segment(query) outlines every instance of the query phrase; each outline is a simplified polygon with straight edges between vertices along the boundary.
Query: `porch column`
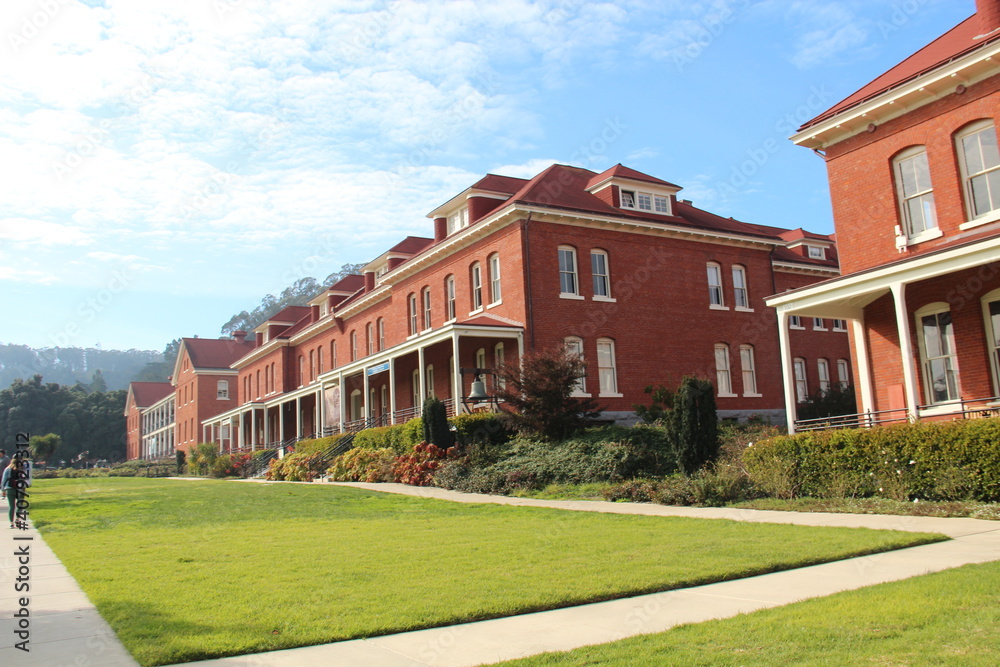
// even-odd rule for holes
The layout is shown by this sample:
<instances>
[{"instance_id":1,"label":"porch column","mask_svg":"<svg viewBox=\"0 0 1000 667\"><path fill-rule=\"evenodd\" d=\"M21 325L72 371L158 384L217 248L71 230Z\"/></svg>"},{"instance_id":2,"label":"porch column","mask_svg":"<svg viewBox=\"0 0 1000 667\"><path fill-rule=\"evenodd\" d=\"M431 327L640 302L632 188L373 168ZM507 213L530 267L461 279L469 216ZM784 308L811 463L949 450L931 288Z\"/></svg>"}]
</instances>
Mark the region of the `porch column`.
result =
<instances>
[{"instance_id":1,"label":"porch column","mask_svg":"<svg viewBox=\"0 0 1000 667\"><path fill-rule=\"evenodd\" d=\"M280 442L284 440L285 427L284 424L284 403L278 402L278 422L279 426L278 441Z\"/></svg>"},{"instance_id":2,"label":"porch column","mask_svg":"<svg viewBox=\"0 0 1000 667\"><path fill-rule=\"evenodd\" d=\"M918 418L918 392L914 362L914 351L911 339L910 322L906 307L906 285L902 283L895 283L891 285L894 302L898 333L908 417L911 422Z\"/></svg>"},{"instance_id":3,"label":"porch column","mask_svg":"<svg viewBox=\"0 0 1000 667\"><path fill-rule=\"evenodd\" d=\"M345 415L349 414L345 411L346 402L348 398L346 395L346 387L344 383L344 376L341 372L338 376L338 384L340 388L340 396L339 400L340 404L340 417L339 428L342 433L343 431L345 421L350 421L349 419L345 420Z\"/></svg>"},{"instance_id":4,"label":"porch column","mask_svg":"<svg viewBox=\"0 0 1000 667\"><path fill-rule=\"evenodd\" d=\"M389 362L389 388L390 408L390 424L396 424L396 411L397 407L396 394L395 359L395 357L390 357Z\"/></svg>"},{"instance_id":5,"label":"porch column","mask_svg":"<svg viewBox=\"0 0 1000 667\"><path fill-rule=\"evenodd\" d=\"M259 441L258 438L258 430L256 416L256 408L251 408L250 415L252 427L252 445L254 450Z\"/></svg>"},{"instance_id":6,"label":"porch column","mask_svg":"<svg viewBox=\"0 0 1000 667\"><path fill-rule=\"evenodd\" d=\"M263 409L264 413L263 418L264 442L266 448L270 441L270 431L269 408L265 405Z\"/></svg>"},{"instance_id":7,"label":"porch column","mask_svg":"<svg viewBox=\"0 0 1000 667\"><path fill-rule=\"evenodd\" d=\"M417 405L414 406L415 410L415 417L420 415L422 411L422 405L424 401L425 375L425 370L424 366L425 362L424 347L422 346L418 348L418 386L415 394Z\"/></svg>"},{"instance_id":8,"label":"porch column","mask_svg":"<svg viewBox=\"0 0 1000 667\"><path fill-rule=\"evenodd\" d=\"M366 420L371 418L370 409L371 409L369 392L370 390L368 368L363 366L362 370L363 378L362 395L363 417Z\"/></svg>"},{"instance_id":9,"label":"porch column","mask_svg":"<svg viewBox=\"0 0 1000 667\"><path fill-rule=\"evenodd\" d=\"M855 353L858 364L858 376L855 380L855 384L860 392L862 412L874 411L870 358L867 347L863 315L857 319L851 319L852 335L855 345Z\"/></svg>"},{"instance_id":10,"label":"porch column","mask_svg":"<svg viewBox=\"0 0 1000 667\"><path fill-rule=\"evenodd\" d=\"M296 439L303 437L302 425L302 419L301 402L300 397L296 397L295 402L296 418L295 416L296 428Z\"/></svg>"},{"instance_id":11,"label":"porch column","mask_svg":"<svg viewBox=\"0 0 1000 667\"><path fill-rule=\"evenodd\" d=\"M453 353L453 389L454 411L455 415L461 414L465 412L465 406L462 400L464 387L463 380L461 373L460 350L460 335L456 332L452 332Z\"/></svg>"},{"instance_id":12,"label":"porch column","mask_svg":"<svg viewBox=\"0 0 1000 667\"><path fill-rule=\"evenodd\" d=\"M797 417L797 398L795 382L794 365L790 343L789 328L790 316L788 311L778 311L778 322L779 344L783 383L785 399L786 420L789 434L795 433L795 421Z\"/></svg>"},{"instance_id":13,"label":"porch column","mask_svg":"<svg viewBox=\"0 0 1000 667\"><path fill-rule=\"evenodd\" d=\"M315 395L314 421L316 422L315 431L319 437L324 437L325 419L324 386L321 384Z\"/></svg>"}]
</instances>

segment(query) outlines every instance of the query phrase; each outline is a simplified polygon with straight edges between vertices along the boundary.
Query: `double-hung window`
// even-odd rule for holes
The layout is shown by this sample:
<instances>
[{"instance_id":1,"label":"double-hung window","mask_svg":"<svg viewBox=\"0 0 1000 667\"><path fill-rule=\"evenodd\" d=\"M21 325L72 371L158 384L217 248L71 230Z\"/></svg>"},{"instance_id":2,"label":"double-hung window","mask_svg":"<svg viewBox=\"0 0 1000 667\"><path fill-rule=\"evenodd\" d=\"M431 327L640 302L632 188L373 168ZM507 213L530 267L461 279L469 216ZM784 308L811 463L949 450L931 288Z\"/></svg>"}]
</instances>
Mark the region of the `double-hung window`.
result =
<instances>
[{"instance_id":1,"label":"double-hung window","mask_svg":"<svg viewBox=\"0 0 1000 667\"><path fill-rule=\"evenodd\" d=\"M577 275L576 250L574 248L566 246L560 246L558 250L560 285L560 291L561 295L570 295L575 296L579 294Z\"/></svg>"},{"instance_id":2,"label":"double-hung window","mask_svg":"<svg viewBox=\"0 0 1000 667\"><path fill-rule=\"evenodd\" d=\"M567 355L568 356L580 359L582 363L584 358L583 353L583 340L577 337L568 337L564 339L564 348ZM573 395L586 395L586 378L584 374L577 381L573 390Z\"/></svg>"},{"instance_id":3,"label":"double-hung window","mask_svg":"<svg viewBox=\"0 0 1000 667\"><path fill-rule=\"evenodd\" d=\"M756 381L754 351L753 345L740 345L740 356L744 396L758 396Z\"/></svg>"},{"instance_id":4,"label":"double-hung window","mask_svg":"<svg viewBox=\"0 0 1000 667\"><path fill-rule=\"evenodd\" d=\"M471 267L472 306L474 311L481 309L483 307L482 288L482 274L480 262L475 262Z\"/></svg>"},{"instance_id":5,"label":"double-hung window","mask_svg":"<svg viewBox=\"0 0 1000 667\"><path fill-rule=\"evenodd\" d=\"M608 262L608 256L606 252L601 250L593 250L591 253L591 265L593 285L593 296L596 298L610 298L610 284Z\"/></svg>"},{"instance_id":6,"label":"double-hung window","mask_svg":"<svg viewBox=\"0 0 1000 667\"><path fill-rule=\"evenodd\" d=\"M384 318L378 318L376 323L378 346L378 350L380 351L385 349L385 325Z\"/></svg>"},{"instance_id":7,"label":"double-hung window","mask_svg":"<svg viewBox=\"0 0 1000 667\"><path fill-rule=\"evenodd\" d=\"M453 275L449 275L445 281L446 316L448 321L456 320L456 290L455 279Z\"/></svg>"},{"instance_id":8,"label":"double-hung window","mask_svg":"<svg viewBox=\"0 0 1000 667\"><path fill-rule=\"evenodd\" d=\"M817 368L818 372L819 388L821 392L826 393L830 391L830 383L829 364L827 359L821 358L817 360Z\"/></svg>"},{"instance_id":9,"label":"double-hung window","mask_svg":"<svg viewBox=\"0 0 1000 667\"><path fill-rule=\"evenodd\" d=\"M994 395L1000 395L1000 289L987 293L982 300L987 335L986 346L990 355L994 381Z\"/></svg>"},{"instance_id":10,"label":"double-hung window","mask_svg":"<svg viewBox=\"0 0 1000 667\"><path fill-rule=\"evenodd\" d=\"M370 356L374 354L375 350L375 340L372 323L369 322L366 326L366 339L367 355Z\"/></svg>"},{"instance_id":11,"label":"double-hung window","mask_svg":"<svg viewBox=\"0 0 1000 667\"><path fill-rule=\"evenodd\" d=\"M749 301L747 285L746 271L744 267L739 265L732 266L734 297L734 304L736 308L743 309L749 309L750 305Z\"/></svg>"},{"instance_id":12,"label":"double-hung window","mask_svg":"<svg viewBox=\"0 0 1000 667\"><path fill-rule=\"evenodd\" d=\"M916 313L927 403L934 404L958 400L958 368L952 317L947 303L934 303L924 307Z\"/></svg>"},{"instance_id":13,"label":"double-hung window","mask_svg":"<svg viewBox=\"0 0 1000 667\"><path fill-rule=\"evenodd\" d=\"M618 396L614 340L606 338L599 338L597 341L597 358L598 362L600 395L605 396Z\"/></svg>"},{"instance_id":14,"label":"double-hung window","mask_svg":"<svg viewBox=\"0 0 1000 667\"><path fill-rule=\"evenodd\" d=\"M707 263L707 274L710 306L720 308L724 308L724 297L722 281L722 273L720 265L715 263Z\"/></svg>"},{"instance_id":15,"label":"double-hung window","mask_svg":"<svg viewBox=\"0 0 1000 667\"><path fill-rule=\"evenodd\" d=\"M968 220L973 221L1000 212L1000 154L995 127L990 120L974 123L957 135L956 140L964 187Z\"/></svg>"},{"instance_id":16,"label":"double-hung window","mask_svg":"<svg viewBox=\"0 0 1000 667\"><path fill-rule=\"evenodd\" d=\"M717 395L721 397L729 397L733 396L732 387L729 354L729 347L725 344L717 344L714 348L716 375Z\"/></svg>"},{"instance_id":17,"label":"double-hung window","mask_svg":"<svg viewBox=\"0 0 1000 667\"><path fill-rule=\"evenodd\" d=\"M850 385L849 376L850 370L849 372L850 365L846 359L837 359L838 384L840 389L845 389Z\"/></svg>"},{"instance_id":18,"label":"double-hung window","mask_svg":"<svg viewBox=\"0 0 1000 667\"><path fill-rule=\"evenodd\" d=\"M431 329L432 323L431 292L429 287L425 287L422 292L423 312L423 329L426 330Z\"/></svg>"},{"instance_id":19,"label":"double-hung window","mask_svg":"<svg viewBox=\"0 0 1000 667\"><path fill-rule=\"evenodd\" d=\"M489 257L488 264L490 284L490 292L491 304L499 303L502 299L501 286L500 260L498 254L494 254Z\"/></svg>"},{"instance_id":20,"label":"double-hung window","mask_svg":"<svg viewBox=\"0 0 1000 667\"><path fill-rule=\"evenodd\" d=\"M410 336L418 334L418 313L417 296L412 293L408 297L408 310L409 332Z\"/></svg>"},{"instance_id":21,"label":"double-hung window","mask_svg":"<svg viewBox=\"0 0 1000 667\"><path fill-rule=\"evenodd\" d=\"M796 394L796 399L799 404L807 400L808 394L808 388L806 376L806 363L804 359L800 358L795 358L793 362L794 377Z\"/></svg>"},{"instance_id":22,"label":"double-hung window","mask_svg":"<svg viewBox=\"0 0 1000 667\"><path fill-rule=\"evenodd\" d=\"M935 205L926 150L922 145L904 151L893 161L898 195L905 234L909 241L916 242L930 237L937 228L937 221Z\"/></svg>"}]
</instances>

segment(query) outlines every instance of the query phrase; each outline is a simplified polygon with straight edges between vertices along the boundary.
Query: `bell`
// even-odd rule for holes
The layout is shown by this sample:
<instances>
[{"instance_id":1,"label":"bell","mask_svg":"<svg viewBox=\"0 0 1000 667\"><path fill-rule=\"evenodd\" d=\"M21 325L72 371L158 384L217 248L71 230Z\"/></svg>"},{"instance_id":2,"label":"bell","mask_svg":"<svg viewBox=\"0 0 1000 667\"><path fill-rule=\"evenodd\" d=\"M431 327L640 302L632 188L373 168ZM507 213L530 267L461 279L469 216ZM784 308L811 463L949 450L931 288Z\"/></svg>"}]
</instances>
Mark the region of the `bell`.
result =
<instances>
[{"instance_id":1,"label":"bell","mask_svg":"<svg viewBox=\"0 0 1000 667\"><path fill-rule=\"evenodd\" d=\"M471 400L483 400L489 398L486 392L485 383L478 377L472 382L470 395L467 397Z\"/></svg>"}]
</instances>

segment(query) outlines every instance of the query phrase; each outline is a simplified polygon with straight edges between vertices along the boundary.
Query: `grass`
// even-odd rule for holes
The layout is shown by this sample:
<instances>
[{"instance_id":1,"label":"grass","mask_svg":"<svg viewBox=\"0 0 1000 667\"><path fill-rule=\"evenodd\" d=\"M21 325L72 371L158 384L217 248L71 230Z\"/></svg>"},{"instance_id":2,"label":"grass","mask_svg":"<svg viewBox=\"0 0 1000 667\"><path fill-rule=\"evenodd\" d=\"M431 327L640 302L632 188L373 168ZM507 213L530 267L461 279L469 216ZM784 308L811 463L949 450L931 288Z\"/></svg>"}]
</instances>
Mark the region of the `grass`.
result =
<instances>
[{"instance_id":1,"label":"grass","mask_svg":"<svg viewBox=\"0 0 1000 667\"><path fill-rule=\"evenodd\" d=\"M552 653L501 663L504 667L583 666L630 667L634 665L724 666L845 665L1000 665L1000 647L995 630L1000 624L1000 562L969 566L726 619L682 626L668 631L562 653Z\"/></svg>"},{"instance_id":2,"label":"grass","mask_svg":"<svg viewBox=\"0 0 1000 667\"><path fill-rule=\"evenodd\" d=\"M733 507L751 509L806 512L833 512L863 514L883 514L940 517L967 517L988 520L1000 520L1000 504L971 501L924 501L910 502L881 498L801 498L786 500L767 498L732 504Z\"/></svg>"},{"instance_id":3,"label":"grass","mask_svg":"<svg viewBox=\"0 0 1000 667\"><path fill-rule=\"evenodd\" d=\"M943 539L939 535L571 512L492 505L467 505L332 486L123 478L41 479L32 490L32 517L47 541L127 647L144 666L300 646L522 613L730 579Z\"/></svg>"}]
</instances>

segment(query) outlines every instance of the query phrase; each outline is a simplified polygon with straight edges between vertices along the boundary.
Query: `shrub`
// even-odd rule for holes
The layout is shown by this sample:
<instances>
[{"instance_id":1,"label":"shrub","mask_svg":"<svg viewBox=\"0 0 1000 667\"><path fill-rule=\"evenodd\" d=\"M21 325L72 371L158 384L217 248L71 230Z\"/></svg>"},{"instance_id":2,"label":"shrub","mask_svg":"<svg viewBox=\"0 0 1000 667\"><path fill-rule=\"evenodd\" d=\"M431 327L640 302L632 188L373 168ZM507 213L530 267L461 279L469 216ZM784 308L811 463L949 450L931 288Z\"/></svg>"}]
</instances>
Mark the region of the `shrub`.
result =
<instances>
[{"instance_id":1,"label":"shrub","mask_svg":"<svg viewBox=\"0 0 1000 667\"><path fill-rule=\"evenodd\" d=\"M1000 449L995 445L1000 439L1000 418L945 422L925 422L877 427L870 429L847 429L811 432L772 438L755 444L744 453L744 463L752 481L763 490L778 497L815 496L820 497L843 496L856 497L877 496L901 500L919 498L933 500L956 500L967 499L991 502L1000 500Z\"/></svg>"},{"instance_id":2,"label":"shrub","mask_svg":"<svg viewBox=\"0 0 1000 667\"><path fill-rule=\"evenodd\" d=\"M355 448L337 457L333 462L326 474L334 481L387 482L394 482L393 465L396 459L396 453L392 448L372 449L363 449Z\"/></svg>"},{"instance_id":3,"label":"shrub","mask_svg":"<svg viewBox=\"0 0 1000 667\"><path fill-rule=\"evenodd\" d=\"M201 475L208 474L212 464L218 455L219 449L219 444L211 442L209 443L199 443L190 453L188 457L189 461L189 473L197 475Z\"/></svg>"},{"instance_id":4,"label":"shrub","mask_svg":"<svg viewBox=\"0 0 1000 667\"><path fill-rule=\"evenodd\" d=\"M354 448L371 449L393 449L399 456L411 451L413 447L421 442L422 434L422 420L418 418L409 421L404 424L366 429L357 433L353 442Z\"/></svg>"},{"instance_id":5,"label":"shrub","mask_svg":"<svg viewBox=\"0 0 1000 667\"><path fill-rule=\"evenodd\" d=\"M651 424L660 423L669 418L673 405L674 393L662 385L654 388L653 385L649 385L644 388L644 392L651 395L652 402L650 406L646 406L641 404L634 404L633 407L637 415L644 423Z\"/></svg>"},{"instance_id":6,"label":"shrub","mask_svg":"<svg viewBox=\"0 0 1000 667\"><path fill-rule=\"evenodd\" d=\"M449 420L455 428L455 433L458 444L464 447L468 447L472 445L502 445L507 443L513 435L502 415L497 413L466 413L457 415Z\"/></svg>"},{"instance_id":7,"label":"shrub","mask_svg":"<svg viewBox=\"0 0 1000 667\"><path fill-rule=\"evenodd\" d=\"M445 450L452 445L454 440L447 417L446 406L434 396L425 401L422 414L422 426L423 440Z\"/></svg>"},{"instance_id":8,"label":"shrub","mask_svg":"<svg viewBox=\"0 0 1000 667\"><path fill-rule=\"evenodd\" d=\"M687 376L683 378L679 387L673 398L673 407L671 415L677 469L690 475L718 456L718 422L713 385L710 381Z\"/></svg>"},{"instance_id":9,"label":"shrub","mask_svg":"<svg viewBox=\"0 0 1000 667\"><path fill-rule=\"evenodd\" d=\"M245 477L248 471L248 465L252 456L248 453L238 454L224 454L220 455L211 463L209 473L213 478L236 477Z\"/></svg>"},{"instance_id":10,"label":"shrub","mask_svg":"<svg viewBox=\"0 0 1000 667\"><path fill-rule=\"evenodd\" d=\"M297 453L311 454L324 452L328 449L344 436L344 433L315 439L307 439L296 442L293 450Z\"/></svg>"},{"instance_id":11,"label":"shrub","mask_svg":"<svg viewBox=\"0 0 1000 667\"><path fill-rule=\"evenodd\" d=\"M117 477L168 477L175 474L175 459L160 459L156 460L134 460L117 464L111 467L108 471L108 476Z\"/></svg>"},{"instance_id":12,"label":"shrub","mask_svg":"<svg viewBox=\"0 0 1000 667\"><path fill-rule=\"evenodd\" d=\"M312 481L324 472L324 467L319 453L296 453L286 454L283 458L272 460L266 473L266 479L274 481Z\"/></svg>"},{"instance_id":13,"label":"shrub","mask_svg":"<svg viewBox=\"0 0 1000 667\"><path fill-rule=\"evenodd\" d=\"M447 459L456 460L461 456L455 447L444 450L432 444L422 442L415 446L412 453L396 457L392 467L393 476L396 482L417 486L431 486L434 471Z\"/></svg>"}]
</instances>

